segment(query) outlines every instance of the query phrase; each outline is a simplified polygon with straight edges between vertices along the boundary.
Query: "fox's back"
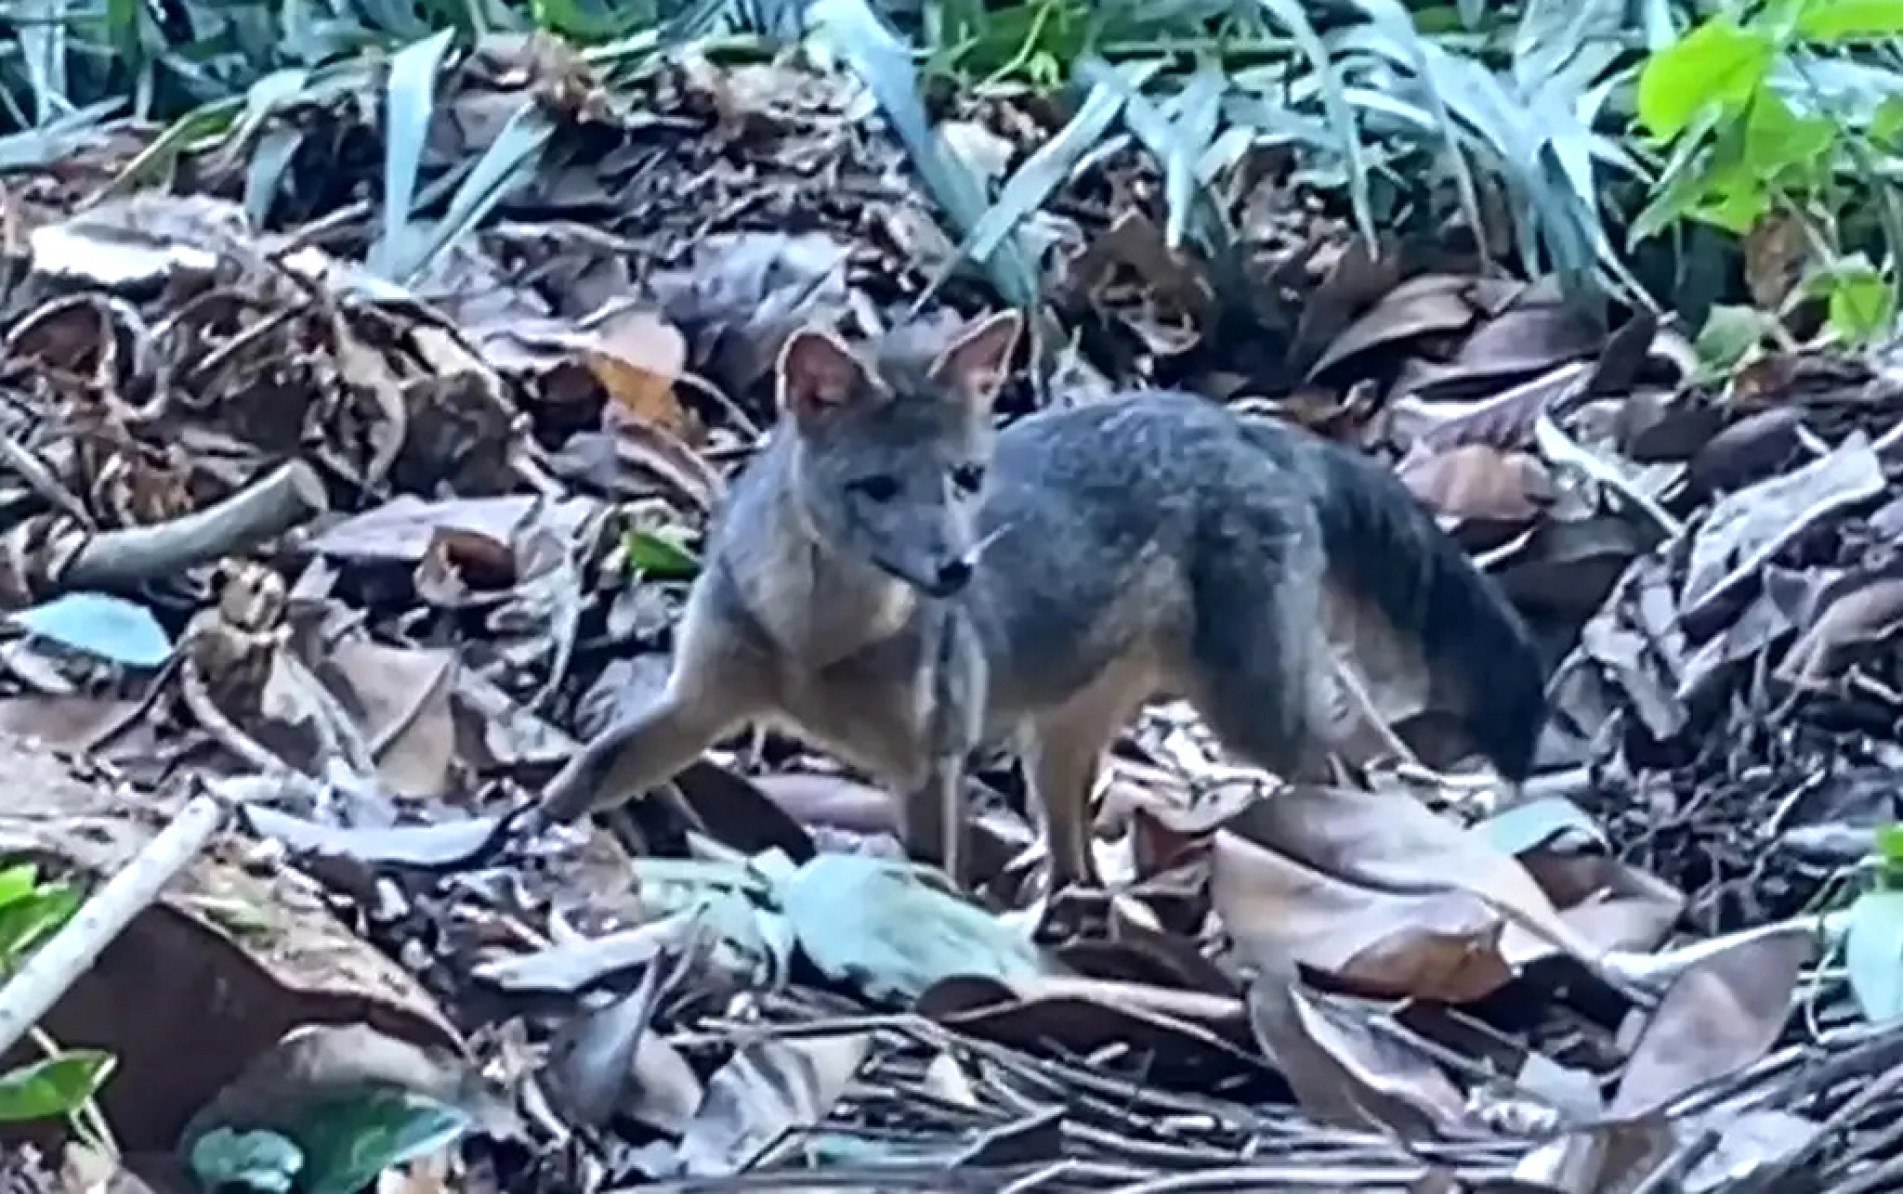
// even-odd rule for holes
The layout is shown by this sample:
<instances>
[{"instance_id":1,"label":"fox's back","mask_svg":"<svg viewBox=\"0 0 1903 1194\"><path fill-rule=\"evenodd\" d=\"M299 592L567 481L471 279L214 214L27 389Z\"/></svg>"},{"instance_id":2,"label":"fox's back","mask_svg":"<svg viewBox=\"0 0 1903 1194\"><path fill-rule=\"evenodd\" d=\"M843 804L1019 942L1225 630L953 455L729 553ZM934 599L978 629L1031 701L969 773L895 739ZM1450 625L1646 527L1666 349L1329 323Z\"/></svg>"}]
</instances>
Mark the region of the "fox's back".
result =
<instances>
[{"instance_id":1,"label":"fox's back","mask_svg":"<svg viewBox=\"0 0 1903 1194\"><path fill-rule=\"evenodd\" d=\"M1296 460L1250 439L1233 413L1195 396L1155 391L1105 403L1040 413L1013 424L1000 435L979 517L981 534L998 536L985 554L972 602L991 658L995 698L1007 706L1031 703L1080 684L1113 661L1143 655L1163 674L1182 671L1198 628L1193 593L1197 570L1208 558L1234 549L1281 558L1302 548L1297 539L1313 520ZM1260 585L1265 596L1274 580L1265 575Z\"/></svg>"}]
</instances>

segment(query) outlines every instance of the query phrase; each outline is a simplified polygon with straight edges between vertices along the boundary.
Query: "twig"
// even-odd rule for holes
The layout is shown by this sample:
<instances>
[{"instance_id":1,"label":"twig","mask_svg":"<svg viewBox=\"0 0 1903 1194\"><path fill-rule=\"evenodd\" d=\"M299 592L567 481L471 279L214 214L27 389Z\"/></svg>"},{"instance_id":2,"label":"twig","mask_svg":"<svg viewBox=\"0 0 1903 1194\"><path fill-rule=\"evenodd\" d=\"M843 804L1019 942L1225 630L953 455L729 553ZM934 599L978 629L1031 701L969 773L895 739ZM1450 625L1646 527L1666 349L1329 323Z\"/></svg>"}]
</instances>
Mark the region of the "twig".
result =
<instances>
[{"instance_id":1,"label":"twig","mask_svg":"<svg viewBox=\"0 0 1903 1194\"><path fill-rule=\"evenodd\" d=\"M329 508L321 481L310 466L294 459L260 480L205 509L174 520L100 533L87 541L55 581L61 589L123 589L250 549L279 535Z\"/></svg>"},{"instance_id":2,"label":"twig","mask_svg":"<svg viewBox=\"0 0 1903 1194\"><path fill-rule=\"evenodd\" d=\"M139 852L137 856L99 889L61 930L27 960L0 992L0 1054L10 1050L40 1021L79 976L85 973L139 912L154 902L162 888L195 857L226 819L226 806L210 794L200 794L187 803L172 822Z\"/></svg>"}]
</instances>

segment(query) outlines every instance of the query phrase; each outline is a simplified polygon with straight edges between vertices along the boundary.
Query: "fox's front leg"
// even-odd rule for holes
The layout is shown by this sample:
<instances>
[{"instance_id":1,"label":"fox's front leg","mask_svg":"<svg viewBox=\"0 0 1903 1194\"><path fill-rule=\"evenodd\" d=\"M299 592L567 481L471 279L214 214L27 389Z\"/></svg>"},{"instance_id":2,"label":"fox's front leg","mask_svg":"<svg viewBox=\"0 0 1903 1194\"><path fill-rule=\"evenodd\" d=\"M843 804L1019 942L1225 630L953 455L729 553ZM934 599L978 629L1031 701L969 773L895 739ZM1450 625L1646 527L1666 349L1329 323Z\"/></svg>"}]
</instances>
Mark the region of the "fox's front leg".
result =
<instances>
[{"instance_id":1,"label":"fox's front leg","mask_svg":"<svg viewBox=\"0 0 1903 1194\"><path fill-rule=\"evenodd\" d=\"M904 794L902 835L908 855L920 861L938 861L957 888L964 889L969 884L969 819L966 814L965 766L981 737L988 675L981 644L968 619L953 605L941 610L928 645L932 662L924 711L926 764L923 782Z\"/></svg>"},{"instance_id":2,"label":"fox's front leg","mask_svg":"<svg viewBox=\"0 0 1903 1194\"><path fill-rule=\"evenodd\" d=\"M657 698L632 716L614 723L586 744L549 784L531 818L534 827L567 822L632 801L681 772L713 744L759 713L763 705L763 688L755 662L736 653L713 629L703 600L691 598L677 637L675 660L665 688Z\"/></svg>"}]
</instances>

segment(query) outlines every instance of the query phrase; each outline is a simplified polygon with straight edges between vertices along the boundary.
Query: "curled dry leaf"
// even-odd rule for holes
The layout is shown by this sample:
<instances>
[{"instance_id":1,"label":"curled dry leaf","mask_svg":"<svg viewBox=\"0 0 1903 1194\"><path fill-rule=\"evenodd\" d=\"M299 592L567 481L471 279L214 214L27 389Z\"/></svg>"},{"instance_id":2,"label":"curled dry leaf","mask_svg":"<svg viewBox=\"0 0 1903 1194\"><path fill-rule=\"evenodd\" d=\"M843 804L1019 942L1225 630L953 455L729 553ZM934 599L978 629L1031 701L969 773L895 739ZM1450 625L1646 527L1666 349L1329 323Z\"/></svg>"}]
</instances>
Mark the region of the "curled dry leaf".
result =
<instances>
[{"instance_id":1,"label":"curled dry leaf","mask_svg":"<svg viewBox=\"0 0 1903 1194\"><path fill-rule=\"evenodd\" d=\"M1635 1120L1654 1114L1703 1084L1733 1074L1765 1055L1785 1024L1803 967L1816 958L1816 935L1803 925L1794 925L1781 932L1748 934L1725 949L1717 950L1676 977L1649 1018L1628 1063L1608 1113L1617 1118Z\"/></svg>"},{"instance_id":2,"label":"curled dry leaf","mask_svg":"<svg viewBox=\"0 0 1903 1194\"><path fill-rule=\"evenodd\" d=\"M592 326L582 353L591 371L611 397L638 421L663 428L677 436L687 435L687 416L673 390L687 362L687 345L679 330L659 315L642 310L626 309L608 314Z\"/></svg>"},{"instance_id":3,"label":"curled dry leaf","mask_svg":"<svg viewBox=\"0 0 1903 1194\"><path fill-rule=\"evenodd\" d=\"M1211 858L1210 897L1223 926L1245 957L1258 964L1286 957L1325 974L1348 989L1374 997L1414 997L1464 1002L1482 998L1512 978L1499 952L1503 923L1498 914L1470 893L1451 889L1431 894L1398 894L1373 890L1228 833L1219 834Z\"/></svg>"},{"instance_id":4,"label":"curled dry leaf","mask_svg":"<svg viewBox=\"0 0 1903 1194\"><path fill-rule=\"evenodd\" d=\"M1379 1033L1348 1011L1314 1002L1295 985L1272 970L1258 977L1248 993L1250 1020L1263 1047L1289 1081L1304 1109L1322 1120L1345 1127L1381 1129L1411 1140L1441 1137L1469 1125L1464 1096L1431 1060L1400 1037Z\"/></svg>"},{"instance_id":5,"label":"curled dry leaf","mask_svg":"<svg viewBox=\"0 0 1903 1194\"><path fill-rule=\"evenodd\" d=\"M1567 925L1525 869L1515 860L1414 801L1353 789L1301 785L1252 806L1234 823L1236 833L1318 871L1391 895L1431 896L1463 891L1476 896L1504 916L1586 961L1599 953Z\"/></svg>"}]
</instances>

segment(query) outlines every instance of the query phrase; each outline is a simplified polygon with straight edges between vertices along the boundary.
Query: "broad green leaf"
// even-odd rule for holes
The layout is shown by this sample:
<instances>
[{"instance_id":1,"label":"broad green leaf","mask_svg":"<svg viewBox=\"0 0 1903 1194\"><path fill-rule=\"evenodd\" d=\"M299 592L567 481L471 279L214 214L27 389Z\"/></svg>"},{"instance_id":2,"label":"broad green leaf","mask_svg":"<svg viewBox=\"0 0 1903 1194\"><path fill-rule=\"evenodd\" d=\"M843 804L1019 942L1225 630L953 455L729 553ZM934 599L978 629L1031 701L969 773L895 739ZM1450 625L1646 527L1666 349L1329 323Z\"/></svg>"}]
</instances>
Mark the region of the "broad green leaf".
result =
<instances>
[{"instance_id":1,"label":"broad green leaf","mask_svg":"<svg viewBox=\"0 0 1903 1194\"><path fill-rule=\"evenodd\" d=\"M445 214L410 257L401 246L393 252L391 260L400 264L391 274L405 281L413 280L438 256L474 230L509 192L526 180L538 162L556 127L548 112L536 99L526 97L456 190Z\"/></svg>"},{"instance_id":2,"label":"broad green leaf","mask_svg":"<svg viewBox=\"0 0 1903 1194\"><path fill-rule=\"evenodd\" d=\"M296 1126L293 1137L303 1151L307 1162L300 1187L310 1194L356 1194L387 1169L442 1150L462 1136L473 1125L470 1116L458 1108L405 1091L379 1089L314 1105Z\"/></svg>"},{"instance_id":3,"label":"broad green leaf","mask_svg":"<svg viewBox=\"0 0 1903 1194\"><path fill-rule=\"evenodd\" d=\"M1864 893L1851 905L1845 943L1845 959L1852 991L1867 1020L1878 1023L1892 1021L1903 1015L1903 892L1874 890Z\"/></svg>"},{"instance_id":4,"label":"broad green leaf","mask_svg":"<svg viewBox=\"0 0 1903 1194\"><path fill-rule=\"evenodd\" d=\"M1854 258L1831 269L1822 280L1822 287L1828 295L1828 321L1833 330L1852 344L1866 345L1888 333L1896 320L1896 299L1893 289L1878 271L1865 260Z\"/></svg>"},{"instance_id":5,"label":"broad green leaf","mask_svg":"<svg viewBox=\"0 0 1903 1194\"><path fill-rule=\"evenodd\" d=\"M1796 33L1809 42L1828 44L1903 37L1903 0L1810 0L1802 8L1797 18Z\"/></svg>"},{"instance_id":6,"label":"broad green leaf","mask_svg":"<svg viewBox=\"0 0 1903 1194\"><path fill-rule=\"evenodd\" d=\"M398 276L392 264L401 259L419 176L421 162L433 110L433 85L455 33L449 28L409 45L392 57L386 91L384 193L380 236L369 252L369 267L387 277Z\"/></svg>"},{"instance_id":7,"label":"broad green leaf","mask_svg":"<svg viewBox=\"0 0 1903 1194\"><path fill-rule=\"evenodd\" d=\"M0 1122L11 1123L66 1116L90 1100L113 1071L115 1060L106 1053L90 1050L72 1050L0 1075Z\"/></svg>"},{"instance_id":8,"label":"broad green leaf","mask_svg":"<svg viewBox=\"0 0 1903 1194\"><path fill-rule=\"evenodd\" d=\"M11 900L0 906L0 960L16 965L63 926L84 902L84 893L78 888L67 883L41 885L25 897Z\"/></svg>"},{"instance_id":9,"label":"broad green leaf","mask_svg":"<svg viewBox=\"0 0 1903 1194\"><path fill-rule=\"evenodd\" d=\"M1903 147L1903 95L1892 95L1885 98L1878 107L1870 122L1869 133L1872 140L1893 152Z\"/></svg>"},{"instance_id":10,"label":"broad green leaf","mask_svg":"<svg viewBox=\"0 0 1903 1194\"><path fill-rule=\"evenodd\" d=\"M31 862L17 864L0 869L0 908L25 900L34 895L38 885L38 867Z\"/></svg>"},{"instance_id":11,"label":"broad green leaf","mask_svg":"<svg viewBox=\"0 0 1903 1194\"><path fill-rule=\"evenodd\" d=\"M231 1186L274 1194L288 1194L305 1165L305 1156L296 1143L276 1133L263 1130L238 1132L221 1126L203 1134L193 1144L190 1157L191 1168L202 1184L213 1190Z\"/></svg>"},{"instance_id":12,"label":"broad green leaf","mask_svg":"<svg viewBox=\"0 0 1903 1194\"><path fill-rule=\"evenodd\" d=\"M982 909L927 882L911 865L862 855L822 853L807 861L778 887L779 900L805 954L819 970L835 980L854 984L871 1000L909 1002L939 980L959 976L993 977L1004 981L1044 973L1041 957L1024 935Z\"/></svg>"},{"instance_id":13,"label":"broad green leaf","mask_svg":"<svg viewBox=\"0 0 1903 1194\"><path fill-rule=\"evenodd\" d=\"M700 567L699 559L684 547L656 531L636 530L628 533L624 545L630 566L650 577L658 579L690 579L698 574Z\"/></svg>"},{"instance_id":14,"label":"broad green leaf","mask_svg":"<svg viewBox=\"0 0 1903 1194\"><path fill-rule=\"evenodd\" d=\"M1759 347L1776 326L1776 317L1748 305L1717 304L1713 306L1695 341L1694 350L1702 365L1719 375L1727 374L1742 364L1750 353Z\"/></svg>"},{"instance_id":15,"label":"broad green leaf","mask_svg":"<svg viewBox=\"0 0 1903 1194\"><path fill-rule=\"evenodd\" d=\"M1713 103L1728 111L1740 111L1766 78L1775 52L1769 35L1758 30L1741 28L1726 16L1713 17L1678 42L1648 59L1640 75L1637 99L1638 121L1654 136L1665 141L1677 136L1703 108Z\"/></svg>"},{"instance_id":16,"label":"broad green leaf","mask_svg":"<svg viewBox=\"0 0 1903 1194\"><path fill-rule=\"evenodd\" d=\"M1743 167L1762 180L1775 181L1785 176L1796 182L1811 182L1835 141L1836 125L1826 117L1799 117L1775 91L1764 87L1752 98L1743 145Z\"/></svg>"},{"instance_id":17,"label":"broad green leaf","mask_svg":"<svg viewBox=\"0 0 1903 1194\"><path fill-rule=\"evenodd\" d=\"M1879 863L1878 881L1887 890L1903 889L1903 825L1893 824L1878 827L1875 834L1875 842Z\"/></svg>"}]
</instances>

